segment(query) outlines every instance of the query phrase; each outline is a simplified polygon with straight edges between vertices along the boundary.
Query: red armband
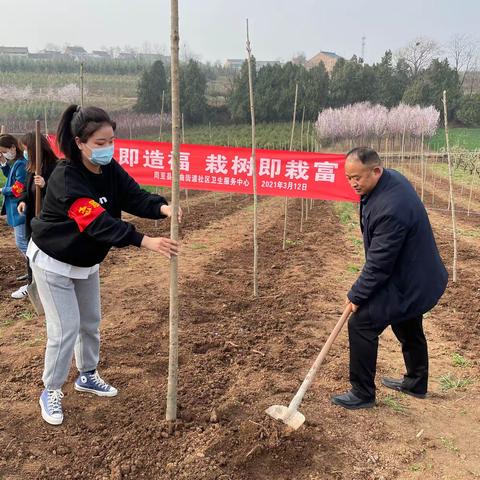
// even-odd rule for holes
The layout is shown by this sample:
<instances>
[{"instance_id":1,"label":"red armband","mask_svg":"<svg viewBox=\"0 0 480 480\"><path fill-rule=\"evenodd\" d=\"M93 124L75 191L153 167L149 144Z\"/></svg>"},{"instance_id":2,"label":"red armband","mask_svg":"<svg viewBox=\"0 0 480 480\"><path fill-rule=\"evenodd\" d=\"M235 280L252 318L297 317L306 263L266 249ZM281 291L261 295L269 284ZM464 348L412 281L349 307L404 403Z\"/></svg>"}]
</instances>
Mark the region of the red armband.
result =
<instances>
[{"instance_id":1,"label":"red armband","mask_svg":"<svg viewBox=\"0 0 480 480\"><path fill-rule=\"evenodd\" d=\"M25 185L17 180L11 187L12 193L16 198L20 197L22 193L23 193L25 189Z\"/></svg>"},{"instance_id":2,"label":"red armband","mask_svg":"<svg viewBox=\"0 0 480 480\"><path fill-rule=\"evenodd\" d=\"M80 198L75 201L71 206L68 212L68 216L76 222L79 228L80 232L82 232L100 215L106 210L98 203L95 200L87 198Z\"/></svg>"}]
</instances>

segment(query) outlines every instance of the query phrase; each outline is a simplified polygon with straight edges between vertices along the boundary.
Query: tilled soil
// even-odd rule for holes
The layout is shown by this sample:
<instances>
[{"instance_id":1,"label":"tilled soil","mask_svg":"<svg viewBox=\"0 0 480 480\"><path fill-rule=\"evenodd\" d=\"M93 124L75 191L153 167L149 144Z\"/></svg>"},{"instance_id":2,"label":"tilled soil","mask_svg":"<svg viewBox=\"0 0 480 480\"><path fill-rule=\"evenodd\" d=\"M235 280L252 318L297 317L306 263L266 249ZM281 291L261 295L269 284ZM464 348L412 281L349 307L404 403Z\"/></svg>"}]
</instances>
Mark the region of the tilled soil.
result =
<instances>
[{"instance_id":1,"label":"tilled soil","mask_svg":"<svg viewBox=\"0 0 480 480\"><path fill-rule=\"evenodd\" d=\"M118 397L111 399L93 397L73 391L74 367L65 388L63 426L49 427L41 418L38 405L45 338L43 320L34 316L28 303L11 301L9 294L17 285L14 280L23 264L14 247L11 230L1 226L0 305L2 313L0 331L0 478L5 479L270 479L458 479L480 478L479 454L478 371L480 292L478 257L479 237L460 238L459 281L450 287L438 307L427 315L426 324L431 356L431 397L424 402L380 388L374 410L347 412L330 404L329 396L348 389L348 345L346 332L341 333L300 408L308 420L302 428L293 433L262 413L270 404L288 404L341 313L346 294L362 263L356 227L341 224L330 202L316 202L299 234L300 203L290 202L287 249L282 251L283 199L263 198L260 204L259 247L259 298L252 298L251 198L244 196L193 194L182 230L182 254L180 260L180 327L178 420L173 427L164 421L168 362L168 262L150 252L134 249L113 249L101 267L103 312L101 361L99 369L103 377L119 389ZM402 374L401 349L389 330L381 338L378 374ZM451 245L447 214L432 212L431 217L444 260L450 265ZM447 373L475 382L465 387L442 391L439 378ZM168 235L168 222L156 227L151 220L130 219L148 235ZM451 354L459 352L470 362L465 367L453 367ZM469 216L465 228L478 229L478 222Z\"/></svg>"}]
</instances>

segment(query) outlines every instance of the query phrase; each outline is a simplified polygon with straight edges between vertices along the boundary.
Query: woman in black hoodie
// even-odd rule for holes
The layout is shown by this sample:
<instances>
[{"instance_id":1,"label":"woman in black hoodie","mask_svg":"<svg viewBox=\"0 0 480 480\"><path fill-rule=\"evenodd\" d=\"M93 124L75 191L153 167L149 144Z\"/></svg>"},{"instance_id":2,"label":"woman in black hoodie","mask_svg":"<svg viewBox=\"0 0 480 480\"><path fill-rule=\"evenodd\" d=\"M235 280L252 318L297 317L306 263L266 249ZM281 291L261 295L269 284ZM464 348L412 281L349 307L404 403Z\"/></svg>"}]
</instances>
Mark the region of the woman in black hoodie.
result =
<instances>
[{"instance_id":1,"label":"woman in black hoodie","mask_svg":"<svg viewBox=\"0 0 480 480\"><path fill-rule=\"evenodd\" d=\"M43 378L45 388L39 399L43 420L56 426L63 422L62 387L67 378L74 352L79 375L74 384L75 390L107 397L116 396L117 390L102 379L97 371L100 345L99 325L101 316L100 297L99 266L112 246L119 247L133 246L145 248L169 257L178 253L178 243L168 238L146 236L137 231L133 224L121 220L122 211L141 217L154 219L170 217L172 211L163 197L143 191L131 176L113 159L115 132L115 124L101 108L72 105L64 112L58 127L57 142L66 159L59 162L51 175L40 215L31 221L32 234L27 253L46 316L47 340Z\"/></svg>"}]
</instances>

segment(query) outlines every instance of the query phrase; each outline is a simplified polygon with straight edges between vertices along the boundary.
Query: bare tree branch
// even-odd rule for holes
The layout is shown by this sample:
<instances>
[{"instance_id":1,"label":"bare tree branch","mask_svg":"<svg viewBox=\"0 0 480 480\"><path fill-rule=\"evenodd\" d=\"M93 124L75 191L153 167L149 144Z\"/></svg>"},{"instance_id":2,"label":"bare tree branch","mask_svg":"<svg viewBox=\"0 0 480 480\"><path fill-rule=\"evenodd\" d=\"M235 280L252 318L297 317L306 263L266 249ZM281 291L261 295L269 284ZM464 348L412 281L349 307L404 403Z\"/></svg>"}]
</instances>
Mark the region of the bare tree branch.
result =
<instances>
[{"instance_id":1,"label":"bare tree branch","mask_svg":"<svg viewBox=\"0 0 480 480\"><path fill-rule=\"evenodd\" d=\"M410 68L413 77L416 77L420 71L428 67L433 59L439 56L442 52L440 45L434 40L424 37L418 37L412 41L405 47L398 52L397 57L405 60Z\"/></svg>"}]
</instances>

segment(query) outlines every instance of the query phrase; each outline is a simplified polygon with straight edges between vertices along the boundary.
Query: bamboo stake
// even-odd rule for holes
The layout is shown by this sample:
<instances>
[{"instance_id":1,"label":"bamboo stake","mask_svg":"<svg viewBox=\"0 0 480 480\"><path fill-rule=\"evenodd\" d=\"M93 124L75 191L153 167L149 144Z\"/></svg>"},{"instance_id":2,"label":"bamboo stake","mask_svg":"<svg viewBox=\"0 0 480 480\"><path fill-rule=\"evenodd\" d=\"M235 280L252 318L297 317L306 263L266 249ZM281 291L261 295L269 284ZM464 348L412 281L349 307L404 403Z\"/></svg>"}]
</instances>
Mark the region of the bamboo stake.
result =
<instances>
[{"instance_id":1,"label":"bamboo stake","mask_svg":"<svg viewBox=\"0 0 480 480\"><path fill-rule=\"evenodd\" d=\"M467 216L470 216L470 210L472 198L474 184L474 180L476 175L477 168L477 164L478 160L475 163L474 168L472 172L472 176L470 184L470 188L468 205L467 210Z\"/></svg>"},{"instance_id":2,"label":"bamboo stake","mask_svg":"<svg viewBox=\"0 0 480 480\"><path fill-rule=\"evenodd\" d=\"M182 138L182 144L185 144L185 134L184 119L184 115L182 111L181 118ZM190 213L189 198L189 191L187 187L185 190L185 195L186 207L187 213Z\"/></svg>"},{"instance_id":3,"label":"bamboo stake","mask_svg":"<svg viewBox=\"0 0 480 480\"><path fill-rule=\"evenodd\" d=\"M35 124L35 137L36 141L35 148L35 175L42 175L42 162L41 139L41 134L40 121L36 119ZM39 185L35 185L35 216L38 216L40 214L41 206L41 189Z\"/></svg>"},{"instance_id":4,"label":"bamboo stake","mask_svg":"<svg viewBox=\"0 0 480 480\"><path fill-rule=\"evenodd\" d=\"M179 31L178 0L171 0L171 72L172 104L172 184L171 199L172 203L171 232L171 239L178 240L179 236L178 214L179 208L179 183L180 119L179 64ZM177 392L178 370L178 323L179 319L178 284L178 256L172 256L170 260L170 294L169 327L170 334L169 343L169 362L166 415L166 421L173 422L177 417Z\"/></svg>"},{"instance_id":5,"label":"bamboo stake","mask_svg":"<svg viewBox=\"0 0 480 480\"><path fill-rule=\"evenodd\" d=\"M305 109L305 105L303 108L301 126L300 144L300 151L303 151L303 139L304 125Z\"/></svg>"},{"instance_id":6,"label":"bamboo stake","mask_svg":"<svg viewBox=\"0 0 480 480\"><path fill-rule=\"evenodd\" d=\"M301 216L300 229L300 233L303 233L303 226L304 208L304 199L302 198L300 198L301 204Z\"/></svg>"},{"instance_id":7,"label":"bamboo stake","mask_svg":"<svg viewBox=\"0 0 480 480\"><path fill-rule=\"evenodd\" d=\"M448 165L449 176L450 198L451 209L452 219L453 243L453 248L454 252L453 259L453 276L452 280L455 284L457 277L457 240L456 227L455 208L453 188L452 171L451 159L450 154L449 136L448 127L448 119L447 104L446 89L443 92L444 120L445 131L446 141L446 145Z\"/></svg>"},{"instance_id":8,"label":"bamboo stake","mask_svg":"<svg viewBox=\"0 0 480 480\"><path fill-rule=\"evenodd\" d=\"M308 153L309 149L309 137L310 125L310 121L307 122L306 140L306 150Z\"/></svg>"},{"instance_id":9,"label":"bamboo stake","mask_svg":"<svg viewBox=\"0 0 480 480\"><path fill-rule=\"evenodd\" d=\"M251 124L252 156L252 166L253 194L254 200L253 204L254 208L253 229L253 245L254 249L253 256L253 293L254 297L258 297L258 242L257 238L258 220L257 178L256 157L256 133L255 114L254 103L253 80L251 56L251 46L249 37L248 18L246 21L246 43L249 83L249 98L250 102Z\"/></svg>"},{"instance_id":10,"label":"bamboo stake","mask_svg":"<svg viewBox=\"0 0 480 480\"><path fill-rule=\"evenodd\" d=\"M47 114L47 109L45 104L44 109L44 117L45 127L45 131L46 135L48 135L48 131Z\"/></svg>"},{"instance_id":11,"label":"bamboo stake","mask_svg":"<svg viewBox=\"0 0 480 480\"><path fill-rule=\"evenodd\" d=\"M160 115L159 134L159 140L161 143L162 139L163 122L164 108L165 92L166 91L162 90L161 109Z\"/></svg>"},{"instance_id":12,"label":"bamboo stake","mask_svg":"<svg viewBox=\"0 0 480 480\"><path fill-rule=\"evenodd\" d=\"M421 200L423 203L424 199L424 195L425 177L425 170L426 170L424 162L424 134L422 131L421 142L421 160L420 158L421 166Z\"/></svg>"},{"instance_id":13,"label":"bamboo stake","mask_svg":"<svg viewBox=\"0 0 480 480\"><path fill-rule=\"evenodd\" d=\"M298 83L296 83L295 93L294 106L293 112L292 125L290 141L290 152L293 148L293 141L295 125L296 116L296 112L298 93ZM284 210L285 210L284 215L284 227L283 236L282 249L285 250L286 246L287 227L288 211L288 197L285 197Z\"/></svg>"},{"instance_id":14,"label":"bamboo stake","mask_svg":"<svg viewBox=\"0 0 480 480\"><path fill-rule=\"evenodd\" d=\"M81 62L80 67L80 104L82 108L84 105L84 64L85 63Z\"/></svg>"}]
</instances>

